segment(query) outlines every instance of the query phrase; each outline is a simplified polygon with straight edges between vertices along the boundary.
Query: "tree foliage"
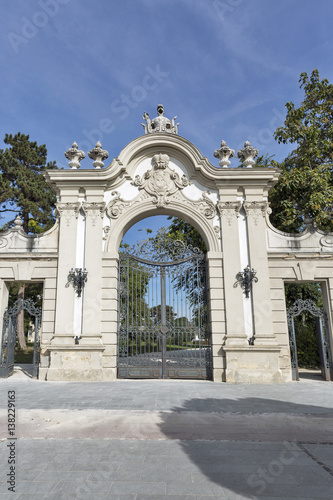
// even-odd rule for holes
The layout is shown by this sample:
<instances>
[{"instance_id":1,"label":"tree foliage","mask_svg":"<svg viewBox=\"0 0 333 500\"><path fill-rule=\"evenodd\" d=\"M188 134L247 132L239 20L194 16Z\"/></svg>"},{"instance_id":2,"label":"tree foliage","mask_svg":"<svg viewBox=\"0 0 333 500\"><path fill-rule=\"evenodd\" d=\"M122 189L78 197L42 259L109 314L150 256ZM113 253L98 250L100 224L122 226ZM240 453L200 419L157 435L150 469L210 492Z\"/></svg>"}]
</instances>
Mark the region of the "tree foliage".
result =
<instances>
[{"instance_id":1,"label":"tree foliage","mask_svg":"<svg viewBox=\"0 0 333 500\"><path fill-rule=\"evenodd\" d=\"M304 98L299 107L295 107L294 102L286 102L287 113L284 125L276 130L274 137L280 143L295 143L296 147L281 164L266 158L261 157L261 162L256 162L260 166L278 166L282 171L279 181L270 193L269 199L273 211L271 220L275 227L288 232L298 232L304 230L306 219L311 219L316 226L325 231L333 231L333 219L332 215L333 199L333 86L326 79L320 80L318 71L314 69L310 77L305 73L300 74L300 88L304 90Z\"/></svg>"},{"instance_id":2,"label":"tree foliage","mask_svg":"<svg viewBox=\"0 0 333 500\"><path fill-rule=\"evenodd\" d=\"M47 162L47 150L45 145L38 146L37 142L29 141L29 135L18 133L14 135L8 134L5 135L4 143L10 147L0 150L0 214L8 213L19 214L22 218L24 232L41 232L50 228L54 222L53 209L55 205L56 198L55 194L49 187L44 178L43 173L46 169L57 168L55 162ZM3 227L6 229L11 226L15 217Z\"/></svg>"},{"instance_id":3,"label":"tree foliage","mask_svg":"<svg viewBox=\"0 0 333 500\"><path fill-rule=\"evenodd\" d=\"M202 253L206 253L207 251L204 241L199 232L189 223L183 220L176 217L169 216L168 218L171 222L167 229L169 237L175 240L180 240L193 247L199 248Z\"/></svg>"}]
</instances>

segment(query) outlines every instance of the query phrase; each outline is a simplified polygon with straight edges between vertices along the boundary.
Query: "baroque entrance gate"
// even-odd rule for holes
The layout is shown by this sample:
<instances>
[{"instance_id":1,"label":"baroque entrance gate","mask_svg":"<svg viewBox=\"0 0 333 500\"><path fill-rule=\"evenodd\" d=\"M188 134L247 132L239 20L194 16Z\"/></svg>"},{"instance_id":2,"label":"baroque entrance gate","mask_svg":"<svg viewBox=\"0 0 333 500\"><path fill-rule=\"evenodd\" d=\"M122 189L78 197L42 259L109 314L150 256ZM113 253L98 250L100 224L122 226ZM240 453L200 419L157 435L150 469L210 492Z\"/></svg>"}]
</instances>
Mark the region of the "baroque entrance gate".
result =
<instances>
[{"instance_id":1,"label":"baroque entrance gate","mask_svg":"<svg viewBox=\"0 0 333 500\"><path fill-rule=\"evenodd\" d=\"M211 351L210 332L207 313L206 265L205 256L198 249L188 246L183 241L174 241L164 232L160 232L156 237L143 241L130 251L121 252L120 257L119 280L118 364L118 378L180 378L211 379Z\"/></svg>"},{"instance_id":2,"label":"baroque entrance gate","mask_svg":"<svg viewBox=\"0 0 333 500\"><path fill-rule=\"evenodd\" d=\"M38 375L39 363L39 335L41 323L42 310L30 299L18 299L11 308L7 308L4 314L3 321L0 364L0 378L7 378L13 374L15 353L15 349L17 333L17 326L18 314L22 309L28 312L32 316L34 317L34 324L35 334L33 356L33 363L32 376L37 379Z\"/></svg>"},{"instance_id":3,"label":"baroque entrance gate","mask_svg":"<svg viewBox=\"0 0 333 500\"><path fill-rule=\"evenodd\" d=\"M297 349L297 338L295 329L294 318L304 311L310 312L316 318L316 329L318 341L321 373L324 380L331 381L332 362L330 354L329 339L328 319L324 310L317 307L315 303L311 300L306 300L298 299L287 311L288 326L289 332L289 341L291 358L292 374L292 380L299 380Z\"/></svg>"}]
</instances>

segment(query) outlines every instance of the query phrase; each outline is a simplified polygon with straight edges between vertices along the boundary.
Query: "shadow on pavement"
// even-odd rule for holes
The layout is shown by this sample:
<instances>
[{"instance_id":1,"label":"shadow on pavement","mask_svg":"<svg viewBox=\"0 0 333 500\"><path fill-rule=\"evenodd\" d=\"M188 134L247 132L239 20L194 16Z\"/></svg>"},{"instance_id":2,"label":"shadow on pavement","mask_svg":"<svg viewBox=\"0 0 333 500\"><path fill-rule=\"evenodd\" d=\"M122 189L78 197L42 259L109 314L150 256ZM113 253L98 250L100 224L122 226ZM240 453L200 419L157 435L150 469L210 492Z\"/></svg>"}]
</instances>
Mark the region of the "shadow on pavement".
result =
<instances>
[{"instance_id":1,"label":"shadow on pavement","mask_svg":"<svg viewBox=\"0 0 333 500\"><path fill-rule=\"evenodd\" d=\"M316 498L315 494L316 488L333 486L333 471L316 461L307 450L300 440L290 434L281 438L262 440L255 435L255 430L252 438L248 418L257 418L259 425L267 426L264 416L276 419L277 427L281 428L281 422L287 426L292 418L303 418L310 426L312 418L330 421L333 413L330 408L257 398L244 398L240 400L205 398L194 398L183 402L181 406L172 407L172 414L161 413L162 421L160 428L168 439L175 439L175 433L170 424L172 420L177 424L177 415L183 418L182 425L184 426L184 413L188 415L188 425L194 424L190 417L196 412L200 412L201 425L204 427L212 422L212 413L219 414L219 418L228 416L225 421L230 427L230 420L235 418L235 427L239 425L239 437L235 437L235 433L220 440L213 437L200 440L193 434L190 438L190 432L184 432L184 438L178 437L181 449L195 466L198 472L193 477L193 483L197 485L200 494L204 494L203 488L207 487L207 495L215 495L221 499L224 495L235 500L239 498ZM170 472L182 470L181 453L170 466ZM248 439L244 438L244 428L248 429ZM267 432L277 432L273 425ZM191 484L189 494L193 494ZM222 424L223 420L215 421ZM252 413L247 410L252 407ZM271 414L273 406L275 413ZM319 498L331 498L325 496Z\"/></svg>"}]
</instances>

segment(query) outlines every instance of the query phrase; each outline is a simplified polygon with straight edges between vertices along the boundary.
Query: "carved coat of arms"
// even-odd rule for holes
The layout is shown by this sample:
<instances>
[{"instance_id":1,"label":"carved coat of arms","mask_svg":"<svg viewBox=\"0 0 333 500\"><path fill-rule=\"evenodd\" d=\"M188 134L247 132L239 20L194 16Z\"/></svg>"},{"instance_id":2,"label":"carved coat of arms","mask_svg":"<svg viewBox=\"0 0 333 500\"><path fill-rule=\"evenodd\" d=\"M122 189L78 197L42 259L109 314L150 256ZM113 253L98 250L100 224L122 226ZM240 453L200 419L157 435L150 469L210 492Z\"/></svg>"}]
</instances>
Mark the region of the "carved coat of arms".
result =
<instances>
[{"instance_id":1,"label":"carved coat of arms","mask_svg":"<svg viewBox=\"0 0 333 500\"><path fill-rule=\"evenodd\" d=\"M167 198L178 191L176 190L182 189L189 185L189 182L185 174L181 177L173 170L169 168L169 163L170 159L168 155L160 153L153 156L152 163L153 168L147 171L142 178L137 175L134 180L133 185L137 186L141 189L144 189L146 192L155 197L153 201L157 206L159 208L163 208L171 201Z\"/></svg>"}]
</instances>

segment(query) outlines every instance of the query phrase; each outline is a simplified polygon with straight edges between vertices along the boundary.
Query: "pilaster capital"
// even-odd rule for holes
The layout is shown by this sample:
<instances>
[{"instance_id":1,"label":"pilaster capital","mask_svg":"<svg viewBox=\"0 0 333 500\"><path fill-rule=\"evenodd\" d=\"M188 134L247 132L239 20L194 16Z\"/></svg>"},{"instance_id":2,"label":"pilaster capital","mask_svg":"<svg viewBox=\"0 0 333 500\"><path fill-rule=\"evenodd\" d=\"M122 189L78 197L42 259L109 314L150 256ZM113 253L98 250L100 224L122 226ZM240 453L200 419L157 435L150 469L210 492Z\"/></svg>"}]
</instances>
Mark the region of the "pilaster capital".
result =
<instances>
[{"instance_id":1,"label":"pilaster capital","mask_svg":"<svg viewBox=\"0 0 333 500\"><path fill-rule=\"evenodd\" d=\"M73 218L77 219L79 214L80 208L80 203L78 202L60 202L56 203L56 215L61 218L65 220L67 226L69 226L71 221Z\"/></svg>"},{"instance_id":2,"label":"pilaster capital","mask_svg":"<svg viewBox=\"0 0 333 500\"><path fill-rule=\"evenodd\" d=\"M106 203L104 202L96 203L98 202L83 202L82 204L82 208L86 217L90 217L92 225L95 226L97 222L98 217L102 218L103 219L105 211Z\"/></svg>"},{"instance_id":3,"label":"pilaster capital","mask_svg":"<svg viewBox=\"0 0 333 500\"><path fill-rule=\"evenodd\" d=\"M221 217L225 217L229 226L232 224L232 220L234 217L238 217L242 206L242 202L240 201L225 201L227 202L218 201L217 206Z\"/></svg>"},{"instance_id":4,"label":"pilaster capital","mask_svg":"<svg viewBox=\"0 0 333 500\"><path fill-rule=\"evenodd\" d=\"M255 225L257 225L259 221L260 216L264 217L265 218L267 213L268 215L272 213L272 211L269 205L269 202L265 201L258 202L260 201L247 202L245 201L243 205L247 217L249 216L253 218Z\"/></svg>"}]
</instances>

